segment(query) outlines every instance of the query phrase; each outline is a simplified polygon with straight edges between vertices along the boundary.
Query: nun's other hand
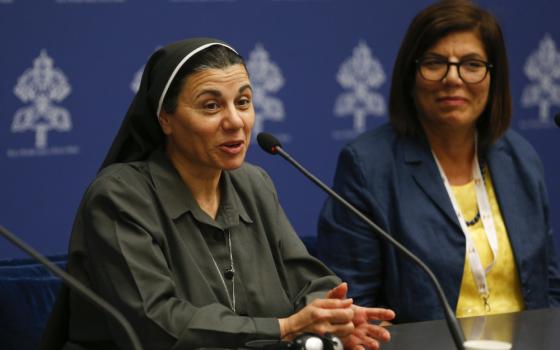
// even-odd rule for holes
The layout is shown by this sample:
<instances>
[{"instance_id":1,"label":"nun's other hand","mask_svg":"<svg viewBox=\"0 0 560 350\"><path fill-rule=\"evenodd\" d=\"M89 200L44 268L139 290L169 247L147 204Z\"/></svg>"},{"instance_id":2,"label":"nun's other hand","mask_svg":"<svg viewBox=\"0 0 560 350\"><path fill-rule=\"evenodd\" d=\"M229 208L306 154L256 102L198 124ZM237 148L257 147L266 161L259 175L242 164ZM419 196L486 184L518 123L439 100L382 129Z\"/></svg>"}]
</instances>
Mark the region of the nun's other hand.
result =
<instances>
[{"instance_id":1,"label":"nun's other hand","mask_svg":"<svg viewBox=\"0 0 560 350\"><path fill-rule=\"evenodd\" d=\"M363 307L353 304L352 308L354 312L354 316L352 320L354 327L354 331L349 335L341 339L346 349L359 350L366 348L372 349L379 349L381 342L386 342L390 340L390 332L380 325L370 323L373 321L380 321L384 323L395 318L395 314L392 310L381 308L375 308ZM327 298L346 298L348 289L347 283L343 282L331 290L327 294Z\"/></svg>"},{"instance_id":2,"label":"nun's other hand","mask_svg":"<svg viewBox=\"0 0 560 350\"><path fill-rule=\"evenodd\" d=\"M353 321L354 327L354 331L349 335L341 339L346 349L359 350L366 348L373 350L379 349L381 343L386 342L390 340L390 334L388 330L381 326L376 324L370 323L372 321L385 321L392 320L395 316L394 312L391 310L380 308L370 308L353 305L354 315Z\"/></svg>"},{"instance_id":3,"label":"nun's other hand","mask_svg":"<svg viewBox=\"0 0 560 350\"><path fill-rule=\"evenodd\" d=\"M347 299L348 285L346 282L342 282L337 286L329 291L326 296L327 299Z\"/></svg>"},{"instance_id":4,"label":"nun's other hand","mask_svg":"<svg viewBox=\"0 0 560 350\"><path fill-rule=\"evenodd\" d=\"M279 319L281 338L287 340L291 340L300 334L308 332L323 335L327 333L333 334L341 339L351 334L354 330L354 325L352 320L354 319L354 313L351 299L316 299L296 313L286 318Z\"/></svg>"}]
</instances>

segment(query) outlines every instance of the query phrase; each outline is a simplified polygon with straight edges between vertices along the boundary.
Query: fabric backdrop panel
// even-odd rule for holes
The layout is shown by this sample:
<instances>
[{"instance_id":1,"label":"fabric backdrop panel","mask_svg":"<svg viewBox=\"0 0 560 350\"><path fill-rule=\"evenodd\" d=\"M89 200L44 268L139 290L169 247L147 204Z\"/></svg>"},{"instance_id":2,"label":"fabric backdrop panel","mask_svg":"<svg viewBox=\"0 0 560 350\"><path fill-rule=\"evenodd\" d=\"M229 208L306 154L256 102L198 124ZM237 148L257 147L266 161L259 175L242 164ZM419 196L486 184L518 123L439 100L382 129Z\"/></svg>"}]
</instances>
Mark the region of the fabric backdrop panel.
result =
<instances>
[{"instance_id":1,"label":"fabric backdrop panel","mask_svg":"<svg viewBox=\"0 0 560 350\"><path fill-rule=\"evenodd\" d=\"M134 94L145 60L155 49L170 42L193 36L214 36L230 42L247 59L254 87L259 97L255 102L257 114L255 133L264 130L275 134L294 157L327 183L331 184L339 150L361 132L387 121L388 95L394 59L411 18L431 1L409 0L375 1L365 0L0 0L0 196L0 225L5 226L44 254L53 255L66 252L73 219L83 193L95 175ZM499 16L507 40L514 107L512 127L522 133L534 146L543 160L550 197L550 215L559 240L560 218L560 167L557 155L560 143L560 130L554 126L553 117L560 109L560 29L557 18L560 2L548 0L480 0L480 4ZM247 159L270 172L277 187L282 204L300 236L315 236L317 216L326 196L282 159L265 154L253 143ZM0 258L26 256L4 240L0 240Z\"/></svg>"}]
</instances>

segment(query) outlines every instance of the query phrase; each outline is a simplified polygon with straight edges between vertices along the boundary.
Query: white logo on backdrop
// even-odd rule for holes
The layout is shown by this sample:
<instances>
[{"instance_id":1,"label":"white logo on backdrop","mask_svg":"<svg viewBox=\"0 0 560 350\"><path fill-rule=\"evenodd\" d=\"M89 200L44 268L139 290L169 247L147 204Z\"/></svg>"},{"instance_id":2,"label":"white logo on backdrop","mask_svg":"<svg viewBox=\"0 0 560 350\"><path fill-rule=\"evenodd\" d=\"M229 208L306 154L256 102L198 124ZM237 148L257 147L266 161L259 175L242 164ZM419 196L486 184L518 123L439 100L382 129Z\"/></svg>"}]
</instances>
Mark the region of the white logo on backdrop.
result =
<instances>
[{"instance_id":1,"label":"white logo on backdrop","mask_svg":"<svg viewBox=\"0 0 560 350\"><path fill-rule=\"evenodd\" d=\"M136 71L130 84L130 88L135 94L138 92L141 82L142 75L145 68L144 64L141 68ZM157 51L162 46L158 46L154 49Z\"/></svg>"},{"instance_id":2,"label":"white logo on backdrop","mask_svg":"<svg viewBox=\"0 0 560 350\"><path fill-rule=\"evenodd\" d=\"M371 50L365 42L361 41L353 50L352 56L344 61L339 68L336 78L338 83L348 91L342 93L337 97L334 108L334 114L338 117L353 117L353 128L344 130L335 130L332 136L336 139L351 139L366 130L366 116L371 115L382 117L386 112L386 105L383 97L380 93L373 91L385 82L386 78L382 65L376 57L372 55Z\"/></svg>"},{"instance_id":3,"label":"white logo on backdrop","mask_svg":"<svg viewBox=\"0 0 560 350\"><path fill-rule=\"evenodd\" d=\"M130 84L130 89L135 93L137 93L139 89L143 72L145 66L142 66L134 75L133 79Z\"/></svg>"},{"instance_id":4,"label":"white logo on backdrop","mask_svg":"<svg viewBox=\"0 0 560 350\"><path fill-rule=\"evenodd\" d=\"M550 116L550 109L552 105L560 106L560 85L554 82L560 78L560 52L557 51L555 42L548 33L546 34L539 44L539 48L529 56L524 67L524 71L527 77L533 82L526 86L521 97L521 103L523 107L528 108L537 106L539 108L538 119L520 121L520 126L527 129L534 128L553 127Z\"/></svg>"},{"instance_id":5,"label":"white logo on backdrop","mask_svg":"<svg viewBox=\"0 0 560 350\"><path fill-rule=\"evenodd\" d=\"M172 3L188 3L192 2L197 3L206 2L204 3L217 2L227 2L232 3L240 1L241 0L168 0Z\"/></svg>"},{"instance_id":6,"label":"white logo on backdrop","mask_svg":"<svg viewBox=\"0 0 560 350\"><path fill-rule=\"evenodd\" d=\"M78 3L76 4L82 3L86 4L99 3L124 3L128 1L126 0L55 0L56 3L63 3L61 4L68 3Z\"/></svg>"},{"instance_id":7,"label":"white logo on backdrop","mask_svg":"<svg viewBox=\"0 0 560 350\"><path fill-rule=\"evenodd\" d=\"M71 92L71 88L65 75L60 69L53 67L53 61L43 49L38 57L34 60L33 67L26 70L19 78L13 92L23 103L31 103L31 105L17 110L12 121L11 128L12 133L35 132L35 148L8 149L7 153L9 157L74 154L79 152L78 146L48 147L48 132L52 130L60 132L68 132L72 130L72 123L69 112L64 108L54 105L54 103L64 100Z\"/></svg>"},{"instance_id":8,"label":"white logo on backdrop","mask_svg":"<svg viewBox=\"0 0 560 350\"><path fill-rule=\"evenodd\" d=\"M253 101L256 115L255 122L253 129L253 137L263 130L265 120L268 120L277 122L285 120L285 115L283 103L279 98L269 95L279 91L283 86L285 81L281 71L277 64L271 61L269 57L269 53L263 48L262 44L257 43L255 47L249 54L249 58L246 63L251 79L253 90ZM290 142L290 135L286 134L276 134L276 137L283 142Z\"/></svg>"}]
</instances>

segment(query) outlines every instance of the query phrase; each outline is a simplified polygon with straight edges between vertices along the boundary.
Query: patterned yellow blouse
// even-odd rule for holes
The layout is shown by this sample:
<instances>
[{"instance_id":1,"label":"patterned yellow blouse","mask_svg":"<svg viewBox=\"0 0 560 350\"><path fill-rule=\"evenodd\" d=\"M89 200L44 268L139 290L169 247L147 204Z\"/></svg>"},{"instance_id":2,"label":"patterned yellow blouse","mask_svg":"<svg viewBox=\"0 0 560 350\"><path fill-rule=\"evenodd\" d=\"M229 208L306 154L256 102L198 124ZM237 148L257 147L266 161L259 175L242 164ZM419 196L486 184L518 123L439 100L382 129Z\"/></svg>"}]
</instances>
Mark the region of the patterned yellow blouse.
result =
<instances>
[{"instance_id":1,"label":"patterned yellow blouse","mask_svg":"<svg viewBox=\"0 0 560 350\"><path fill-rule=\"evenodd\" d=\"M513 253L488 171L486 168L485 181L497 234L498 244L498 258L495 265L486 276L490 294L487 308L479 293L470 268L470 264L466 255L463 275L456 312L457 317L465 317L521 311L524 307L517 270ZM453 193L463 215L467 220L474 218L477 212L477 204L474 180L464 185L458 186L452 186ZM492 263L493 257L481 219L474 225L469 227L469 233L479 255L484 269Z\"/></svg>"}]
</instances>

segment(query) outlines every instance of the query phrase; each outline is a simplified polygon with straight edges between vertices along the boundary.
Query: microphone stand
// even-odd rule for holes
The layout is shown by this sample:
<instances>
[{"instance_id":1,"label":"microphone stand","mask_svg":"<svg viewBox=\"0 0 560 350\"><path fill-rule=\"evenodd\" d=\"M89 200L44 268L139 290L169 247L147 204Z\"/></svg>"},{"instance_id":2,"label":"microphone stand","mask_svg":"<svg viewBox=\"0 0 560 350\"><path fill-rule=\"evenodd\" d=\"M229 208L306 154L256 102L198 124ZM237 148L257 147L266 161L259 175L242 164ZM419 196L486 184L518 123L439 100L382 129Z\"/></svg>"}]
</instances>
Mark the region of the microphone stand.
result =
<instances>
[{"instance_id":1,"label":"microphone stand","mask_svg":"<svg viewBox=\"0 0 560 350\"><path fill-rule=\"evenodd\" d=\"M143 349L137 336L130 324L119 311L95 293L88 288L78 280L63 270L43 256L34 249L21 240L6 229L0 225L0 235L4 236L5 238L46 267L54 274L63 280L64 283L83 297L102 310L108 313L121 325L130 341L133 349L136 350L141 350Z\"/></svg>"},{"instance_id":2,"label":"microphone stand","mask_svg":"<svg viewBox=\"0 0 560 350\"><path fill-rule=\"evenodd\" d=\"M324 191L350 210L371 227L379 235L399 250L403 254L420 266L429 277L435 288L440 301L443 307L446 321L457 349L462 350L464 349L463 343L465 342L465 338L461 328L445 296L442 288L432 271L416 256L400 243L382 229L357 209L320 180L308 171L287 153L282 148L277 141L270 151L266 149L264 150L273 154L279 154Z\"/></svg>"}]
</instances>

